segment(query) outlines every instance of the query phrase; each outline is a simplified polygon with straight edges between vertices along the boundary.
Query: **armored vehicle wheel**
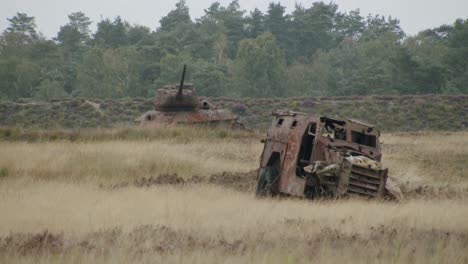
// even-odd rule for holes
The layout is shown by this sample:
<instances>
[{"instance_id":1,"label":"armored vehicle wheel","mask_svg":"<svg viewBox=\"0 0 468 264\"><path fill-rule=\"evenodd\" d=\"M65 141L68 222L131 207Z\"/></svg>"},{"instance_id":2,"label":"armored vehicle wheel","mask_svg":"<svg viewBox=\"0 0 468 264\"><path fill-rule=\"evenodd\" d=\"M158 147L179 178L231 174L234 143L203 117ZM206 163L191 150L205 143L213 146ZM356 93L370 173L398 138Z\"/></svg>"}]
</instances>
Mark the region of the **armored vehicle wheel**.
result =
<instances>
[{"instance_id":1,"label":"armored vehicle wheel","mask_svg":"<svg viewBox=\"0 0 468 264\"><path fill-rule=\"evenodd\" d=\"M257 183L256 192L256 196L259 197L270 197L276 194L274 192L272 189L273 184L279 176L279 172L278 168L270 166L266 166L262 174L260 176Z\"/></svg>"}]
</instances>

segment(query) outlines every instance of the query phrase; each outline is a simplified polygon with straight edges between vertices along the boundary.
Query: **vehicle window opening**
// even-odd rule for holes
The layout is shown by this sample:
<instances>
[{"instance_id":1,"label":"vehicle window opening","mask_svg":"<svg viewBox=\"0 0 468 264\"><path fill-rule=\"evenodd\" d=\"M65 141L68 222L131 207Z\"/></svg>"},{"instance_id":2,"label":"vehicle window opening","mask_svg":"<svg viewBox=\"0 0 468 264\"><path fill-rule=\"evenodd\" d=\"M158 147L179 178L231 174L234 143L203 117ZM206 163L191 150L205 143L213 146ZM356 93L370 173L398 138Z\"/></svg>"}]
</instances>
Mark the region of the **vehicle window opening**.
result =
<instances>
[{"instance_id":1,"label":"vehicle window opening","mask_svg":"<svg viewBox=\"0 0 468 264\"><path fill-rule=\"evenodd\" d=\"M209 109L209 105L208 102L204 101L202 103L202 109L207 110Z\"/></svg>"},{"instance_id":2,"label":"vehicle window opening","mask_svg":"<svg viewBox=\"0 0 468 264\"><path fill-rule=\"evenodd\" d=\"M308 166L311 162L311 157L313 149L315 137L316 130L317 126L316 123L310 123L302 138L301 145L299 152L297 164L296 169L296 175L300 177L301 177L306 174L304 172L304 167Z\"/></svg>"},{"instance_id":3,"label":"vehicle window opening","mask_svg":"<svg viewBox=\"0 0 468 264\"><path fill-rule=\"evenodd\" d=\"M282 126L284 119L282 118L280 118L277 123L277 125L278 127Z\"/></svg>"},{"instance_id":4,"label":"vehicle window opening","mask_svg":"<svg viewBox=\"0 0 468 264\"><path fill-rule=\"evenodd\" d=\"M316 134L317 127L316 123L313 123L309 125L308 130L308 134L312 136L315 136Z\"/></svg>"},{"instance_id":5,"label":"vehicle window opening","mask_svg":"<svg viewBox=\"0 0 468 264\"><path fill-rule=\"evenodd\" d=\"M295 128L297 125L298 121L296 120L294 120L291 126L291 128Z\"/></svg>"},{"instance_id":6,"label":"vehicle window opening","mask_svg":"<svg viewBox=\"0 0 468 264\"><path fill-rule=\"evenodd\" d=\"M323 119L322 122L324 122L324 127L325 131L324 131L323 135L332 139L346 140L346 129L344 128L345 122L343 121L339 121L331 119Z\"/></svg>"},{"instance_id":7,"label":"vehicle window opening","mask_svg":"<svg viewBox=\"0 0 468 264\"><path fill-rule=\"evenodd\" d=\"M272 152L272 153L269 160L267 164L267 166L279 168L280 164L280 153L278 152Z\"/></svg>"},{"instance_id":8,"label":"vehicle window opening","mask_svg":"<svg viewBox=\"0 0 468 264\"><path fill-rule=\"evenodd\" d=\"M371 147L376 147L376 136L372 135L368 135L360 132L355 131L351 131L352 142L362 145L363 145Z\"/></svg>"}]
</instances>

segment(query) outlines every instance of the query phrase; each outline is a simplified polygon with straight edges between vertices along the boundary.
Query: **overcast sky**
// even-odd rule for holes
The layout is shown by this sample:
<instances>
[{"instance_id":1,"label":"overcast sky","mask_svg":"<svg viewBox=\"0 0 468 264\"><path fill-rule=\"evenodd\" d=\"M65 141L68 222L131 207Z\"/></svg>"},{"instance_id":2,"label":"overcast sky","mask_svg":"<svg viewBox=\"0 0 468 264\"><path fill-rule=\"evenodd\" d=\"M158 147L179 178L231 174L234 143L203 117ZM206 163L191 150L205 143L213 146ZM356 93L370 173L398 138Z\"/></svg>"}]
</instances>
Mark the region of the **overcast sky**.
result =
<instances>
[{"instance_id":1,"label":"overcast sky","mask_svg":"<svg viewBox=\"0 0 468 264\"><path fill-rule=\"evenodd\" d=\"M48 37L55 37L60 26L66 24L68 20L67 15L73 12L82 11L93 20L93 32L98 21L102 18L113 18L119 15L132 24L144 25L154 29L159 25L159 19L173 9L177 0L92 0L0 0L0 29L1 33L8 25L7 18L11 18L18 12L23 12L35 17L39 31ZM340 11L349 11L359 8L362 15L373 14L390 15L400 20L403 30L408 34L414 34L424 29L436 27L443 24L452 24L456 18L468 19L468 0L342 0L334 0L339 6ZM213 0L186 0L192 19L202 16L206 8L210 6ZM269 1L251 0L239 0L241 8L245 10L250 11L257 7L263 11L267 9ZM281 0L282 5L286 6L288 14L293 10L296 2L301 3L304 7L308 7L315 1L309 0ZM226 5L232 0L218 0L222 5Z\"/></svg>"}]
</instances>

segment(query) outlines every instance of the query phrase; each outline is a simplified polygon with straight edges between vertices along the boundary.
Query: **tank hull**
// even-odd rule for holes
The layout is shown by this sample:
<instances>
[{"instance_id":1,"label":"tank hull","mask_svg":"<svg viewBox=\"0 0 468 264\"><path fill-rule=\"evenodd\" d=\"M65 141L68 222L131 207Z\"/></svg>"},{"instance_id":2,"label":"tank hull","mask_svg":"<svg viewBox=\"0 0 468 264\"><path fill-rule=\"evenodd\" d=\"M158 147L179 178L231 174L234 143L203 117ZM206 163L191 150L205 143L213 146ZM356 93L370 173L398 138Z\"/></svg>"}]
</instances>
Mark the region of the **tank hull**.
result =
<instances>
[{"instance_id":1,"label":"tank hull","mask_svg":"<svg viewBox=\"0 0 468 264\"><path fill-rule=\"evenodd\" d=\"M237 116L225 109L220 109L210 102L198 96L192 84L185 84L184 81L186 69L186 65L184 65L180 84L173 86L166 86L156 91L156 96L154 100L155 107L153 111L149 111L138 117L135 121L136 124L143 127L151 127L164 126L176 124L230 124L243 129L243 125L239 123Z\"/></svg>"},{"instance_id":2,"label":"tank hull","mask_svg":"<svg viewBox=\"0 0 468 264\"><path fill-rule=\"evenodd\" d=\"M226 110L222 109L216 109L214 110L200 110L195 112L189 111L168 112L160 111L149 111L143 114L135 120L136 124L143 127L152 127L172 125L179 124L204 124L202 123L211 124L236 124L238 121L238 117L230 112Z\"/></svg>"}]
</instances>

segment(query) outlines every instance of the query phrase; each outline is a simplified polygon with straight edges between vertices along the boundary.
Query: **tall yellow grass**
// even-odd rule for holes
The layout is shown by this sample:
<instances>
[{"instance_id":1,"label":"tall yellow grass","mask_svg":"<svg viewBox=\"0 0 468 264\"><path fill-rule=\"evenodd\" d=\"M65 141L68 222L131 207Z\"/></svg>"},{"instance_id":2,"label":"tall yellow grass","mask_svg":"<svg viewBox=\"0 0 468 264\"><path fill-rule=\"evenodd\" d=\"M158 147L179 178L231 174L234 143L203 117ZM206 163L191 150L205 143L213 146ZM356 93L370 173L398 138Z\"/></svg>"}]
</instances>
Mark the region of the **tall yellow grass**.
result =
<instances>
[{"instance_id":1,"label":"tall yellow grass","mask_svg":"<svg viewBox=\"0 0 468 264\"><path fill-rule=\"evenodd\" d=\"M171 128L172 132L154 133L159 136L154 139L143 137L147 133L134 135L135 140L109 140L108 134L118 134L119 132L103 132L108 140L94 141L59 141L30 143L24 142L0 142L0 169L12 179L20 177L37 180L50 180L80 182L114 182L168 173L175 173L184 177L196 175L203 177L224 171L243 172L257 168L262 147L258 136L249 134L239 138L237 134L224 138L215 138L218 132L210 132L215 139L203 136L203 129ZM407 182L422 181L437 184L464 184L468 182L466 162L468 158L468 132L453 133L391 134L382 136L384 165L390 168L390 175ZM100 133L85 131L83 138L99 138L103 137ZM164 134L166 139L158 138Z\"/></svg>"},{"instance_id":2,"label":"tall yellow grass","mask_svg":"<svg viewBox=\"0 0 468 264\"><path fill-rule=\"evenodd\" d=\"M105 190L98 185L122 182L165 173L176 173L184 178L196 175L203 177L224 171L244 172L257 168L262 147L256 136L245 139L219 138L212 140L204 138L187 141L173 138L73 142L63 141L29 143L19 142L0 142L0 221L0 263L76 263L91 262L114 263L310 263L468 263L468 205L466 196L452 199L441 198L407 199L401 203L355 199L339 200L255 199L253 193L246 193L207 184L163 185L147 188L130 187ZM390 173L405 184L466 185L468 181L466 166L468 151L468 132L443 134L429 133L414 135L384 135L384 162L390 169ZM38 234L46 230L55 235L64 234L57 251L47 249L47 244L39 239L27 239L26 233Z\"/></svg>"},{"instance_id":3,"label":"tall yellow grass","mask_svg":"<svg viewBox=\"0 0 468 264\"><path fill-rule=\"evenodd\" d=\"M48 231L55 234L64 233L68 244L91 240L103 253L89 253L79 247L70 252L36 254L35 259L10 252L4 255L4 260L17 260L33 262L40 258L44 264L51 261L58 263L87 261L96 254L100 262L132 263L136 261L193 262L217 263L229 260L235 262L309 263L313 260L330 263L341 261L349 263L375 262L390 263L439 263L443 262L462 263L468 259L466 248L468 241L468 207L465 200L410 200L400 204L389 202L357 200L330 201L280 200L257 200L250 194L236 192L218 187L202 185L179 187L168 186L139 189L133 187L110 191L105 191L85 185L71 184L44 183L37 186L30 184L1 190L0 212L5 212L0 221L0 235L5 237L9 234ZM163 226L183 236L189 236L196 241L188 249L184 238L156 237L147 237L141 234L135 235L133 230L148 225L155 227ZM169 248L174 247L171 252L159 252L156 248L151 251L153 240L168 239ZM116 236L117 242L106 237L106 233L115 229L120 228L124 234ZM136 251L146 249L149 245L149 251L135 258ZM238 248L227 246L242 243Z\"/></svg>"},{"instance_id":4,"label":"tall yellow grass","mask_svg":"<svg viewBox=\"0 0 468 264\"><path fill-rule=\"evenodd\" d=\"M439 186L468 186L468 132L454 132L438 133L424 132L415 134L400 134L384 135L382 139L384 143L383 148L383 163L390 168L390 174L398 178L405 188L413 188L414 185L427 184Z\"/></svg>"},{"instance_id":5,"label":"tall yellow grass","mask_svg":"<svg viewBox=\"0 0 468 264\"><path fill-rule=\"evenodd\" d=\"M409 200L402 203L353 199L337 201L320 201L312 202L307 200L287 199L254 199L252 194L238 192L210 185L187 185L183 187L163 186L148 188L129 187L110 191L83 185L45 183L38 185L30 184L19 186L2 187L0 211L9 213L2 215L0 230L0 234L5 235L11 232L33 232L46 229L52 232L64 232L77 236L104 228L120 226L128 230L143 224L165 225L180 230L197 232L201 234L214 235L220 231L224 237L234 240L258 233L278 238L293 237L302 233L315 234L324 228L333 228L340 227L340 231L345 234L357 233L367 235L371 232L370 227L381 225L398 225L425 230L436 228L447 231L468 232L468 206L465 200ZM289 227L283 230L277 226L287 225L288 220L297 220L303 230L295 230L291 236Z\"/></svg>"},{"instance_id":6,"label":"tall yellow grass","mask_svg":"<svg viewBox=\"0 0 468 264\"><path fill-rule=\"evenodd\" d=\"M194 175L204 176L225 171L240 172L251 170L258 166L261 149L261 145L254 141L241 142L225 139L210 141L206 140L187 143L160 140L146 141L91 142L75 143L68 142L36 143L0 143L0 167L8 172L8 179L13 179L21 177L31 180L50 180L74 182L113 182L170 173L176 173L181 176L186 177Z\"/></svg>"}]
</instances>

